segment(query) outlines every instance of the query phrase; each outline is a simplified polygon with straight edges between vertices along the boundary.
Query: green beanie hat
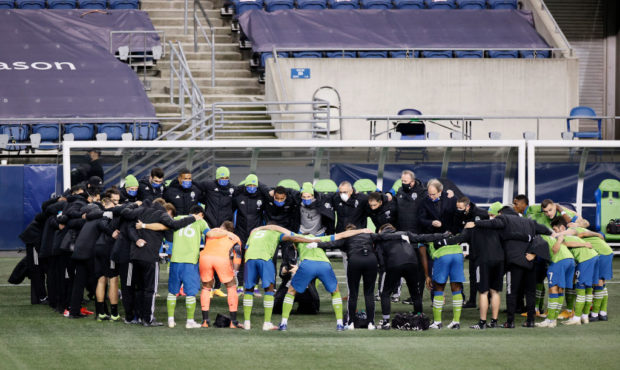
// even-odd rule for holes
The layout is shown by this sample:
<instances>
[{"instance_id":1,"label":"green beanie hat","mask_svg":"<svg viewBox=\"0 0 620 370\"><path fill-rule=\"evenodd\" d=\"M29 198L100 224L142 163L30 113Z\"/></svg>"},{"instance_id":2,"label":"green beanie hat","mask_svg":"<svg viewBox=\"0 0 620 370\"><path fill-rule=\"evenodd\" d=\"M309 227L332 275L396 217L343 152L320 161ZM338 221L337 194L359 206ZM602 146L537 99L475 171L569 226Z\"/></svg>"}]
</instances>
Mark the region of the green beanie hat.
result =
<instances>
[{"instance_id":1,"label":"green beanie hat","mask_svg":"<svg viewBox=\"0 0 620 370\"><path fill-rule=\"evenodd\" d=\"M246 186L250 185L254 185L258 186L258 179L256 175L252 174L251 174L247 176L244 182L244 183Z\"/></svg>"},{"instance_id":2,"label":"green beanie hat","mask_svg":"<svg viewBox=\"0 0 620 370\"><path fill-rule=\"evenodd\" d=\"M307 193L313 195L314 197L314 191L312 183L308 182L304 182L301 189L301 194Z\"/></svg>"},{"instance_id":3,"label":"green beanie hat","mask_svg":"<svg viewBox=\"0 0 620 370\"><path fill-rule=\"evenodd\" d=\"M134 175L129 175L125 177L125 182L124 186L125 188L134 187L138 187L139 185L138 181Z\"/></svg>"},{"instance_id":4,"label":"green beanie hat","mask_svg":"<svg viewBox=\"0 0 620 370\"><path fill-rule=\"evenodd\" d=\"M230 172L228 168L224 166L220 167L219 166L216 170L216 179L219 179L225 177L230 177Z\"/></svg>"},{"instance_id":5,"label":"green beanie hat","mask_svg":"<svg viewBox=\"0 0 620 370\"><path fill-rule=\"evenodd\" d=\"M500 202L494 202L489 208L488 213L493 215L497 215L502 208L504 207L502 203Z\"/></svg>"}]
</instances>

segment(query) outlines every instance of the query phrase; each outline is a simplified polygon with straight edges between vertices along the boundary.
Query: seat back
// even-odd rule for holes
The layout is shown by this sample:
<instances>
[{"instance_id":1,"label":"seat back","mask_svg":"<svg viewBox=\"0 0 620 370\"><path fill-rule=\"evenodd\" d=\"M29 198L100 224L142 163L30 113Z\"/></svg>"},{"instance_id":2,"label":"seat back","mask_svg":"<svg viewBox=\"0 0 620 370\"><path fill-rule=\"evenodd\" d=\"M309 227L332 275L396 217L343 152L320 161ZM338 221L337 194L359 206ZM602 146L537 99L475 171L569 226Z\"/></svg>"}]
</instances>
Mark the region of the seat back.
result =
<instances>
[{"instance_id":1,"label":"seat back","mask_svg":"<svg viewBox=\"0 0 620 370\"><path fill-rule=\"evenodd\" d=\"M521 50L523 51L519 51L520 57L523 58L529 58L533 59L544 58L550 58L552 53L548 50Z\"/></svg>"},{"instance_id":2,"label":"seat back","mask_svg":"<svg viewBox=\"0 0 620 370\"><path fill-rule=\"evenodd\" d=\"M12 9L15 7L15 3L14 0L0 0L0 9Z\"/></svg>"},{"instance_id":3,"label":"seat back","mask_svg":"<svg viewBox=\"0 0 620 370\"><path fill-rule=\"evenodd\" d=\"M486 0L456 0L459 9L485 9L486 7Z\"/></svg>"},{"instance_id":4,"label":"seat back","mask_svg":"<svg viewBox=\"0 0 620 370\"><path fill-rule=\"evenodd\" d=\"M247 11L255 9L260 10L263 8L263 0L239 0L239 1L236 8L237 16L239 16Z\"/></svg>"},{"instance_id":5,"label":"seat back","mask_svg":"<svg viewBox=\"0 0 620 370\"><path fill-rule=\"evenodd\" d=\"M41 141L43 142L58 141L60 136L60 126L57 124L33 124L32 127L32 134L41 134Z\"/></svg>"},{"instance_id":6,"label":"seat back","mask_svg":"<svg viewBox=\"0 0 620 370\"><path fill-rule=\"evenodd\" d=\"M358 53L358 57L361 58L387 58L389 52L385 51L361 51L359 52Z\"/></svg>"},{"instance_id":7,"label":"seat back","mask_svg":"<svg viewBox=\"0 0 620 370\"><path fill-rule=\"evenodd\" d=\"M464 50L457 51L459 50L455 51L454 52L454 56L457 58L483 58L484 54L482 50L469 50L463 51Z\"/></svg>"},{"instance_id":8,"label":"seat back","mask_svg":"<svg viewBox=\"0 0 620 370\"><path fill-rule=\"evenodd\" d=\"M282 186L286 188L298 191L300 191L301 188L298 182L292 179L284 179L279 182L278 182L277 186Z\"/></svg>"},{"instance_id":9,"label":"seat back","mask_svg":"<svg viewBox=\"0 0 620 370\"><path fill-rule=\"evenodd\" d=\"M99 10L106 9L107 5L105 0L78 0L79 7L82 9L90 9Z\"/></svg>"},{"instance_id":10,"label":"seat back","mask_svg":"<svg viewBox=\"0 0 620 370\"><path fill-rule=\"evenodd\" d=\"M91 140L94 135L94 124L83 124L80 123L76 124L65 124L65 133L69 134L73 134L75 140Z\"/></svg>"},{"instance_id":11,"label":"seat back","mask_svg":"<svg viewBox=\"0 0 620 370\"><path fill-rule=\"evenodd\" d=\"M390 51L389 53L389 57L394 58L418 58L419 56L419 52L417 51L399 50L395 50L397 51Z\"/></svg>"},{"instance_id":12,"label":"seat back","mask_svg":"<svg viewBox=\"0 0 620 370\"><path fill-rule=\"evenodd\" d=\"M425 8L424 1L422 0L394 0L394 7L397 9L423 9Z\"/></svg>"},{"instance_id":13,"label":"seat back","mask_svg":"<svg viewBox=\"0 0 620 370\"><path fill-rule=\"evenodd\" d=\"M354 188L356 192L361 193L368 193L377 191L377 187L374 181L373 181L369 179L358 179L353 185Z\"/></svg>"},{"instance_id":14,"label":"seat back","mask_svg":"<svg viewBox=\"0 0 620 370\"><path fill-rule=\"evenodd\" d=\"M391 9L393 6L391 0L362 0L360 1L362 9Z\"/></svg>"},{"instance_id":15,"label":"seat back","mask_svg":"<svg viewBox=\"0 0 620 370\"><path fill-rule=\"evenodd\" d=\"M159 127L159 123L145 122L140 123L136 123L131 125L131 129L134 140L154 140L158 135Z\"/></svg>"},{"instance_id":16,"label":"seat back","mask_svg":"<svg viewBox=\"0 0 620 370\"><path fill-rule=\"evenodd\" d=\"M488 52L489 57L492 58L518 58L519 54L520 53L516 50L492 50Z\"/></svg>"},{"instance_id":17,"label":"seat back","mask_svg":"<svg viewBox=\"0 0 620 370\"><path fill-rule=\"evenodd\" d=\"M443 51L422 51L422 56L425 58L452 58L452 51L450 50L445 50Z\"/></svg>"},{"instance_id":18,"label":"seat back","mask_svg":"<svg viewBox=\"0 0 620 370\"><path fill-rule=\"evenodd\" d=\"M139 8L139 4L138 0L110 0L110 9L137 9Z\"/></svg>"},{"instance_id":19,"label":"seat back","mask_svg":"<svg viewBox=\"0 0 620 370\"><path fill-rule=\"evenodd\" d=\"M17 0L16 5L17 3L17 8L22 9L44 9L45 7L45 1L43 0Z\"/></svg>"},{"instance_id":20,"label":"seat back","mask_svg":"<svg viewBox=\"0 0 620 370\"><path fill-rule=\"evenodd\" d=\"M323 9L327 8L327 0L298 0L297 3L297 8L307 10L307 9L316 10Z\"/></svg>"},{"instance_id":21,"label":"seat back","mask_svg":"<svg viewBox=\"0 0 620 370\"><path fill-rule=\"evenodd\" d=\"M98 124L97 129L98 133L105 133L107 136L107 140L122 140L122 136L126 131L126 125L122 123L106 123L102 124Z\"/></svg>"},{"instance_id":22,"label":"seat back","mask_svg":"<svg viewBox=\"0 0 620 370\"><path fill-rule=\"evenodd\" d=\"M331 8L336 9L358 9L360 8L358 0L328 0L328 2Z\"/></svg>"},{"instance_id":23,"label":"seat back","mask_svg":"<svg viewBox=\"0 0 620 370\"><path fill-rule=\"evenodd\" d=\"M265 0L265 9L267 12L271 12L279 10L286 10L293 9L294 7L294 1L292 0Z\"/></svg>"},{"instance_id":24,"label":"seat back","mask_svg":"<svg viewBox=\"0 0 620 370\"><path fill-rule=\"evenodd\" d=\"M515 9L515 11L518 7L518 1L516 0L487 0L488 4L491 9Z\"/></svg>"},{"instance_id":25,"label":"seat back","mask_svg":"<svg viewBox=\"0 0 620 370\"><path fill-rule=\"evenodd\" d=\"M27 125L0 125L0 134L4 134L8 135L9 142L15 141L16 142L21 142L27 139L29 134L29 130Z\"/></svg>"},{"instance_id":26,"label":"seat back","mask_svg":"<svg viewBox=\"0 0 620 370\"><path fill-rule=\"evenodd\" d=\"M338 187L337 185L333 180L329 179L320 179L314 184L314 188L315 192L323 194L330 193L334 193L338 191Z\"/></svg>"},{"instance_id":27,"label":"seat back","mask_svg":"<svg viewBox=\"0 0 620 370\"><path fill-rule=\"evenodd\" d=\"M596 230L605 232L606 227L610 220L620 218L620 182L616 179L605 179L600 184L598 188L595 192L595 197L597 206L596 217Z\"/></svg>"},{"instance_id":28,"label":"seat back","mask_svg":"<svg viewBox=\"0 0 620 370\"><path fill-rule=\"evenodd\" d=\"M598 127L597 131L592 131L580 132L576 130L571 131L570 122L577 118L567 118L567 129L569 132L573 132L574 137L579 138L593 138L601 140L602 138L602 130L601 125L602 119L598 118L591 118L596 121ZM570 114L571 117L596 117L597 115L595 111L591 108L587 106L578 106L571 109Z\"/></svg>"},{"instance_id":29,"label":"seat back","mask_svg":"<svg viewBox=\"0 0 620 370\"><path fill-rule=\"evenodd\" d=\"M264 52L266 53L262 53L260 57L260 66L263 67L266 65L266 59L271 58L273 58L273 53L271 52ZM288 52L277 52L278 57L281 58L286 58L289 56Z\"/></svg>"},{"instance_id":30,"label":"seat back","mask_svg":"<svg viewBox=\"0 0 620 370\"><path fill-rule=\"evenodd\" d=\"M322 53L318 51L301 51L299 52L293 52L292 54L293 58L322 58Z\"/></svg>"},{"instance_id":31,"label":"seat back","mask_svg":"<svg viewBox=\"0 0 620 370\"><path fill-rule=\"evenodd\" d=\"M326 57L329 58L356 58L356 53L353 51L329 51L331 52L326 52Z\"/></svg>"},{"instance_id":32,"label":"seat back","mask_svg":"<svg viewBox=\"0 0 620 370\"><path fill-rule=\"evenodd\" d=\"M454 9L456 8L456 4L455 0L425 0L425 4L427 8L432 9Z\"/></svg>"},{"instance_id":33,"label":"seat back","mask_svg":"<svg viewBox=\"0 0 620 370\"><path fill-rule=\"evenodd\" d=\"M75 9L76 7L76 0L48 0L48 5L49 9Z\"/></svg>"}]
</instances>

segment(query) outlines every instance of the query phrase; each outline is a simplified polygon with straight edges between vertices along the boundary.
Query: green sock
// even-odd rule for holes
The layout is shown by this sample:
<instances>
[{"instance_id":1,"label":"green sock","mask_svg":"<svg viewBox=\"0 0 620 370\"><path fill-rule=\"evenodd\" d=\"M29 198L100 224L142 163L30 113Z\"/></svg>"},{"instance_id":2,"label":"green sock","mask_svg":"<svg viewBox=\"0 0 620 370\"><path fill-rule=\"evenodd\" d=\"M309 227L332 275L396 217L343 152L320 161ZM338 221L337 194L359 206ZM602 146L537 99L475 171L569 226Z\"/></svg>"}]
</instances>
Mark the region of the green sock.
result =
<instances>
[{"instance_id":1,"label":"green sock","mask_svg":"<svg viewBox=\"0 0 620 370\"><path fill-rule=\"evenodd\" d=\"M196 307L196 297L194 296L188 296L187 295L186 300L187 320L194 320L195 311Z\"/></svg>"},{"instance_id":2,"label":"green sock","mask_svg":"<svg viewBox=\"0 0 620 370\"><path fill-rule=\"evenodd\" d=\"M593 305L592 312L598 314L601 308L601 304L603 299L603 290L604 288L600 286L595 286L597 287L594 287L593 301Z\"/></svg>"},{"instance_id":3,"label":"green sock","mask_svg":"<svg viewBox=\"0 0 620 370\"><path fill-rule=\"evenodd\" d=\"M336 291L337 292L332 293L332 304L336 318L338 322L338 323L342 324L343 314L343 304L340 292Z\"/></svg>"},{"instance_id":4,"label":"green sock","mask_svg":"<svg viewBox=\"0 0 620 370\"><path fill-rule=\"evenodd\" d=\"M544 303L544 296L545 292L543 283L539 283L541 284L536 284L536 294L535 307L540 311L538 312L542 312Z\"/></svg>"},{"instance_id":5,"label":"green sock","mask_svg":"<svg viewBox=\"0 0 620 370\"><path fill-rule=\"evenodd\" d=\"M560 298L559 298L558 294L556 294L550 293L549 295L547 309L547 319L550 320L555 320L557 317L559 313L559 306L558 308Z\"/></svg>"},{"instance_id":6,"label":"green sock","mask_svg":"<svg viewBox=\"0 0 620 370\"><path fill-rule=\"evenodd\" d=\"M174 318L175 309L176 305L176 295L169 293L167 297L167 307L168 317L170 318Z\"/></svg>"},{"instance_id":7,"label":"green sock","mask_svg":"<svg viewBox=\"0 0 620 370\"><path fill-rule=\"evenodd\" d=\"M453 322L460 322L461 310L462 312L463 298L462 291L458 291L453 293Z\"/></svg>"},{"instance_id":8,"label":"green sock","mask_svg":"<svg viewBox=\"0 0 620 370\"><path fill-rule=\"evenodd\" d=\"M608 291L606 287L607 286L604 286L603 293L603 298L601 302L601 306L600 311L606 313L607 311L608 295Z\"/></svg>"},{"instance_id":9,"label":"green sock","mask_svg":"<svg viewBox=\"0 0 620 370\"><path fill-rule=\"evenodd\" d=\"M442 316L442 311L444 303L444 299L443 292L435 292L434 295L435 293L433 300L433 318L435 322L441 322Z\"/></svg>"},{"instance_id":10,"label":"green sock","mask_svg":"<svg viewBox=\"0 0 620 370\"><path fill-rule=\"evenodd\" d=\"M249 292L251 293L246 292L243 297L243 302L244 320L246 321L250 321L253 303L253 293Z\"/></svg>"},{"instance_id":11,"label":"green sock","mask_svg":"<svg viewBox=\"0 0 620 370\"><path fill-rule=\"evenodd\" d=\"M272 313L273 311L274 301L274 297L273 292L265 292L264 299L264 322L271 322Z\"/></svg>"},{"instance_id":12,"label":"green sock","mask_svg":"<svg viewBox=\"0 0 620 370\"><path fill-rule=\"evenodd\" d=\"M566 292L565 297L567 310L571 311L574 310L575 306L576 297L576 293L575 289L568 289L570 290L566 290Z\"/></svg>"},{"instance_id":13,"label":"green sock","mask_svg":"<svg viewBox=\"0 0 620 370\"><path fill-rule=\"evenodd\" d=\"M583 312L583 311L585 304L586 296L585 298L586 290L584 289L579 289L579 288L575 290L577 295L576 298L575 306L574 310L575 316L580 317Z\"/></svg>"},{"instance_id":14,"label":"green sock","mask_svg":"<svg viewBox=\"0 0 620 370\"><path fill-rule=\"evenodd\" d=\"M585 305L584 307L583 314L587 315L590 313L592 304L593 302L593 288L591 287L587 287L585 293L586 291L586 296Z\"/></svg>"},{"instance_id":15,"label":"green sock","mask_svg":"<svg viewBox=\"0 0 620 370\"><path fill-rule=\"evenodd\" d=\"M289 318L294 302L294 295L287 293L285 296L283 303L282 312L282 318L287 319Z\"/></svg>"}]
</instances>

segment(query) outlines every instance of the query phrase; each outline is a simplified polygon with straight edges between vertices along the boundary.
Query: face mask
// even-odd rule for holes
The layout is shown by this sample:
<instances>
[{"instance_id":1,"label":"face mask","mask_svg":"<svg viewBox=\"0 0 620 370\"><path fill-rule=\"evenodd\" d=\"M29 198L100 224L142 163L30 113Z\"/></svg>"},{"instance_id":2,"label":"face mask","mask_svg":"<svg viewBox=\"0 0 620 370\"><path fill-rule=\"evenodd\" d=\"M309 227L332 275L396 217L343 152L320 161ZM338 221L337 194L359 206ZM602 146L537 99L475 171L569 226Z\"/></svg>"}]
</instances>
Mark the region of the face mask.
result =
<instances>
[{"instance_id":1,"label":"face mask","mask_svg":"<svg viewBox=\"0 0 620 370\"><path fill-rule=\"evenodd\" d=\"M302 199L302 203L304 206L308 206L312 204L314 200L312 199Z\"/></svg>"},{"instance_id":2,"label":"face mask","mask_svg":"<svg viewBox=\"0 0 620 370\"><path fill-rule=\"evenodd\" d=\"M163 185L160 183L151 183L151 186L155 189L159 188Z\"/></svg>"},{"instance_id":3,"label":"face mask","mask_svg":"<svg viewBox=\"0 0 620 370\"><path fill-rule=\"evenodd\" d=\"M410 193L412 189L412 185L410 184L402 184L402 188L405 193Z\"/></svg>"},{"instance_id":4,"label":"face mask","mask_svg":"<svg viewBox=\"0 0 620 370\"><path fill-rule=\"evenodd\" d=\"M191 188L192 184L192 180L183 180L181 184L184 189L188 189Z\"/></svg>"},{"instance_id":5,"label":"face mask","mask_svg":"<svg viewBox=\"0 0 620 370\"><path fill-rule=\"evenodd\" d=\"M435 199L431 199L433 203L439 202L440 201L440 197L439 197Z\"/></svg>"},{"instance_id":6,"label":"face mask","mask_svg":"<svg viewBox=\"0 0 620 370\"><path fill-rule=\"evenodd\" d=\"M274 202L275 206L280 207L284 206L285 202L286 201L275 201L274 199Z\"/></svg>"},{"instance_id":7,"label":"face mask","mask_svg":"<svg viewBox=\"0 0 620 370\"><path fill-rule=\"evenodd\" d=\"M221 186L227 186L229 183L229 179L218 179L218 184Z\"/></svg>"},{"instance_id":8,"label":"face mask","mask_svg":"<svg viewBox=\"0 0 620 370\"><path fill-rule=\"evenodd\" d=\"M137 195L138 191L136 190L127 190L127 194L132 197L135 197Z\"/></svg>"},{"instance_id":9,"label":"face mask","mask_svg":"<svg viewBox=\"0 0 620 370\"><path fill-rule=\"evenodd\" d=\"M456 212L458 215L464 215L466 214L466 210L461 210L457 209Z\"/></svg>"},{"instance_id":10,"label":"face mask","mask_svg":"<svg viewBox=\"0 0 620 370\"><path fill-rule=\"evenodd\" d=\"M340 193L340 197L343 202L347 202L348 201L350 197L349 194L344 193Z\"/></svg>"},{"instance_id":11,"label":"face mask","mask_svg":"<svg viewBox=\"0 0 620 370\"><path fill-rule=\"evenodd\" d=\"M252 187L248 186L247 185L246 190L249 194L253 194L256 193L257 189L257 187Z\"/></svg>"}]
</instances>

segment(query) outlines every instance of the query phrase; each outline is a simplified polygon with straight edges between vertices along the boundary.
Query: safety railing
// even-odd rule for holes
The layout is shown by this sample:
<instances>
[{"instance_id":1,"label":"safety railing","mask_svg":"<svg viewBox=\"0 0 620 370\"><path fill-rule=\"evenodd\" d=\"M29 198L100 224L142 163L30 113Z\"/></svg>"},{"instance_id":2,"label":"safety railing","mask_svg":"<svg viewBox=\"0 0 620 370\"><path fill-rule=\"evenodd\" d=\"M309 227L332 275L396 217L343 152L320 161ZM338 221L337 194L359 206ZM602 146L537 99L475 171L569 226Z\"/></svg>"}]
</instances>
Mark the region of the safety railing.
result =
<instances>
[{"instance_id":1,"label":"safety railing","mask_svg":"<svg viewBox=\"0 0 620 370\"><path fill-rule=\"evenodd\" d=\"M153 60L157 60L165 56L165 35L164 31L158 30L130 30L126 31L120 30L110 31L109 41L110 45L110 53L114 55L118 52L118 58L121 60L128 60L128 64L132 68L138 64L133 60L137 58L142 60L143 72L142 80L145 90L150 91L150 84L147 80L146 70L148 57L147 41L151 35L159 36L159 45L151 48L152 58ZM128 37L127 45L123 45L116 50L114 50L114 35L127 35ZM136 35L141 36L143 41L141 50L136 51L132 49L132 40Z\"/></svg>"},{"instance_id":2,"label":"safety railing","mask_svg":"<svg viewBox=\"0 0 620 370\"><path fill-rule=\"evenodd\" d=\"M178 100L178 105L181 112L181 119L184 120L186 116L185 100L188 98L191 106L191 115L195 121L194 124L198 125L200 120L204 118L204 111L205 107L204 98L198 85L192 75L180 42L177 40L176 45L169 41L170 53L170 103L174 104L175 95Z\"/></svg>"},{"instance_id":3,"label":"safety railing","mask_svg":"<svg viewBox=\"0 0 620 370\"><path fill-rule=\"evenodd\" d=\"M194 46L194 52L198 52L198 30L200 32L210 48L211 60L211 87L215 87L215 78L216 80L215 71L215 29L208 17L207 14L199 0L194 0L193 13L193 24ZM201 22L196 10L200 10L202 17L206 20L210 33L210 39ZM187 29L185 29L185 33L187 34ZM186 12L186 19L187 17L187 10Z\"/></svg>"}]
</instances>

